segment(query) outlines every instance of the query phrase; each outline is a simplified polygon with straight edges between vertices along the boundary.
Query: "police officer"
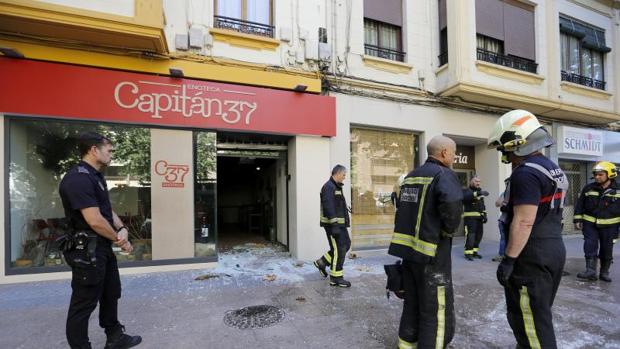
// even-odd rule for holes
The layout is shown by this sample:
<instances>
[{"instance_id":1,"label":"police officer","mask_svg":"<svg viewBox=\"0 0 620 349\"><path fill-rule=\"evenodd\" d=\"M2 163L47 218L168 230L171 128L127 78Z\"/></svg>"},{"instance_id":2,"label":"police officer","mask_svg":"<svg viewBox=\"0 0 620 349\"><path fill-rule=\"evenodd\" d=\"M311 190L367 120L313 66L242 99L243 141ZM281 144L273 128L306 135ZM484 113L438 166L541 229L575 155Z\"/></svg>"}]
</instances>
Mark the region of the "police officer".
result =
<instances>
[{"instance_id":1,"label":"police officer","mask_svg":"<svg viewBox=\"0 0 620 349\"><path fill-rule=\"evenodd\" d=\"M551 309L561 278L566 256L566 252L562 237L562 212L565 194L568 187L567 178L559 167L540 152L545 148L553 144L553 140L534 115L524 110L514 110L505 114L497 121L488 141L489 146L502 152L502 162L513 164L513 171L508 181L505 195L507 199L507 244L505 255L497 269L497 279L504 288L507 307L507 317L518 344L518 348L557 348L553 325Z\"/></svg>"},{"instance_id":2,"label":"police officer","mask_svg":"<svg viewBox=\"0 0 620 349\"><path fill-rule=\"evenodd\" d=\"M327 277L326 267L330 265L330 285L348 288L351 287L351 283L343 278L343 266L347 252L350 248L351 242L347 229L350 225L350 221L346 202L343 192L343 182L346 177L346 168L341 165L336 165L332 170L330 179L323 185L320 195L320 207L321 213L320 222L320 226L324 227L330 248L323 256L314 262L315 268L316 266L323 277Z\"/></svg>"},{"instance_id":3,"label":"police officer","mask_svg":"<svg viewBox=\"0 0 620 349\"><path fill-rule=\"evenodd\" d=\"M464 220L464 225L466 238L465 242L464 255L467 260L472 261L476 258L481 259L482 257L479 253L479 247L483 234L483 226L487 221L487 215L484 201L484 197L489 195L488 191L481 190L481 182L478 176L471 178L469 187L463 190Z\"/></svg>"},{"instance_id":4,"label":"police officer","mask_svg":"<svg viewBox=\"0 0 620 349\"><path fill-rule=\"evenodd\" d=\"M404 305L400 323L398 347L402 349L423 348L445 348L454 337L455 323L451 267L451 253L452 235L458 230L463 210L463 202L462 190L456 175L451 169L455 157L456 145L453 140L444 136L434 136L427 145L428 158L425 164L409 173L404 180L400 193L400 205L395 216L395 230L388 252L391 255L402 258L404 291Z\"/></svg>"},{"instance_id":5,"label":"police officer","mask_svg":"<svg viewBox=\"0 0 620 349\"><path fill-rule=\"evenodd\" d=\"M67 218L70 223L71 230L64 252L65 259L72 269L72 293L66 325L66 334L70 348L91 348L88 336L88 323L91 314L99 302L99 324L105 331L107 338L105 349L128 348L138 345L142 340L140 336L128 336L117 318L118 299L121 295L121 286L116 258L112 250L112 243L126 252L130 252L134 249L128 240L128 231L119 218L112 210L105 178L101 172L112 160L113 146L108 138L96 133L85 133L80 135L78 145L82 160L68 171L61 181L59 191Z\"/></svg>"},{"instance_id":6,"label":"police officer","mask_svg":"<svg viewBox=\"0 0 620 349\"><path fill-rule=\"evenodd\" d=\"M586 185L583 189L580 196L575 204L575 210L574 221L576 229L582 230L584 237L584 251L586 262L586 271L577 274L577 278L593 281L597 280L596 270L597 266L597 256L601 262L599 278L604 281L611 282L609 271L613 257L613 246L620 224L620 189L615 179L617 175L617 168L612 162L602 161L595 164L593 170L594 182Z\"/></svg>"}]
</instances>

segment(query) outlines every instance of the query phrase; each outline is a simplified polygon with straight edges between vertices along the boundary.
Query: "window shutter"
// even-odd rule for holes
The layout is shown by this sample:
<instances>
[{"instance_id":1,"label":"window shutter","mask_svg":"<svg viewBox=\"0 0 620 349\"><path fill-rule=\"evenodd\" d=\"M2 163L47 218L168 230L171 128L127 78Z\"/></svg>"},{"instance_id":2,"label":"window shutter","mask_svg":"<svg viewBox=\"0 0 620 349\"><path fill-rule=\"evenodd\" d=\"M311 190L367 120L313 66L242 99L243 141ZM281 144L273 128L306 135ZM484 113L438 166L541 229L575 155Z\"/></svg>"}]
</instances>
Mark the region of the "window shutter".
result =
<instances>
[{"instance_id":1,"label":"window shutter","mask_svg":"<svg viewBox=\"0 0 620 349\"><path fill-rule=\"evenodd\" d=\"M477 34L481 34L498 40L504 40L504 28L503 7L503 3L499 0L476 0L476 28Z\"/></svg>"},{"instance_id":2,"label":"window shutter","mask_svg":"<svg viewBox=\"0 0 620 349\"><path fill-rule=\"evenodd\" d=\"M572 18L565 16L560 16L560 31L567 34L582 40L581 44L583 47L605 53L611 52L611 48L607 47L606 44L605 34L604 30L598 28L584 23Z\"/></svg>"},{"instance_id":3,"label":"window shutter","mask_svg":"<svg viewBox=\"0 0 620 349\"><path fill-rule=\"evenodd\" d=\"M505 54L528 59L536 61L535 42L535 31L534 8L531 6L509 0L505 0L503 8L505 42L504 43Z\"/></svg>"},{"instance_id":4,"label":"window shutter","mask_svg":"<svg viewBox=\"0 0 620 349\"><path fill-rule=\"evenodd\" d=\"M374 20L402 27L403 17L402 0L364 0L364 17Z\"/></svg>"}]
</instances>

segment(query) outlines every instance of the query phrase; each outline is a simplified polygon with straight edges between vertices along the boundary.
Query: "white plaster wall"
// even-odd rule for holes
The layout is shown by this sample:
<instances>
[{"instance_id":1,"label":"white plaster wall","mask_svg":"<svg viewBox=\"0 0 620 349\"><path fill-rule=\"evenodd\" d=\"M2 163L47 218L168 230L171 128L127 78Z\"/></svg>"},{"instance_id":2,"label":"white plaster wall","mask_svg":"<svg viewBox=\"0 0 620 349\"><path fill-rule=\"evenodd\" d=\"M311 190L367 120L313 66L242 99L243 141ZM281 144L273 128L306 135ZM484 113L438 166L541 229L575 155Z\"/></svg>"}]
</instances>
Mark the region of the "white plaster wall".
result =
<instances>
[{"instance_id":1,"label":"white plaster wall","mask_svg":"<svg viewBox=\"0 0 620 349\"><path fill-rule=\"evenodd\" d=\"M329 179L331 170L329 157L330 139L321 137L295 136L289 143L289 171L291 178L289 185L290 233L290 241L289 246L291 253L295 258L308 261L318 258L328 249L328 245L324 230L319 226L320 214L320 191L323 184Z\"/></svg>"}]
</instances>

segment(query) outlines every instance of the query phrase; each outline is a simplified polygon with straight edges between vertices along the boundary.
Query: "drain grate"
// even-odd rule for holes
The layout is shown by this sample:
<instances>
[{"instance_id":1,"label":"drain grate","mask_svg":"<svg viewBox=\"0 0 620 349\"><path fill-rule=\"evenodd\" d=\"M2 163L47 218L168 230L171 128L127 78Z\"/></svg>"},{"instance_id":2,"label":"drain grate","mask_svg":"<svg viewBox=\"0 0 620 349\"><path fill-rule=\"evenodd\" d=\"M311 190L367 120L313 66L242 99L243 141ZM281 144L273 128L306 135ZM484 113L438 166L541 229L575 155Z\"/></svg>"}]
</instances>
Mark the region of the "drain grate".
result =
<instances>
[{"instance_id":1,"label":"drain grate","mask_svg":"<svg viewBox=\"0 0 620 349\"><path fill-rule=\"evenodd\" d=\"M245 307L240 309L227 311L224 316L224 323L228 326L240 329L251 329L268 327L276 324L282 321L285 316L284 310L278 307L267 305L259 305L257 306L253 306Z\"/></svg>"}]
</instances>

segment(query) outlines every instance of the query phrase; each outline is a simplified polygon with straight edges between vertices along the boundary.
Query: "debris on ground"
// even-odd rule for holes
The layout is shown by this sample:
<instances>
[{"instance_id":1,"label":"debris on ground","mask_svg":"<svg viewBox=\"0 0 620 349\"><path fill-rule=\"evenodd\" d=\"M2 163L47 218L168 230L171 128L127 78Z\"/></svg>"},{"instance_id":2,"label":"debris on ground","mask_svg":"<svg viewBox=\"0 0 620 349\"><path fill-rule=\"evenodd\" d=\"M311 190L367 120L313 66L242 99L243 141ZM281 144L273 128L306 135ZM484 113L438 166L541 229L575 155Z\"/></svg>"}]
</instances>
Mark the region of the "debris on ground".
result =
<instances>
[{"instance_id":1,"label":"debris on ground","mask_svg":"<svg viewBox=\"0 0 620 349\"><path fill-rule=\"evenodd\" d=\"M275 281L277 277L275 274L268 274L263 277L263 280L271 282Z\"/></svg>"},{"instance_id":2,"label":"debris on ground","mask_svg":"<svg viewBox=\"0 0 620 349\"><path fill-rule=\"evenodd\" d=\"M295 267L299 268L303 267L305 263L302 261L298 261L293 264Z\"/></svg>"},{"instance_id":3,"label":"debris on ground","mask_svg":"<svg viewBox=\"0 0 620 349\"><path fill-rule=\"evenodd\" d=\"M372 271L370 267L363 265L359 265L361 266L357 266L355 269L359 271L367 273Z\"/></svg>"},{"instance_id":4,"label":"debris on ground","mask_svg":"<svg viewBox=\"0 0 620 349\"><path fill-rule=\"evenodd\" d=\"M306 298L304 297L298 297L297 296L296 301L301 302L305 302L306 300Z\"/></svg>"},{"instance_id":5,"label":"debris on ground","mask_svg":"<svg viewBox=\"0 0 620 349\"><path fill-rule=\"evenodd\" d=\"M350 252L348 256L349 259L356 259L360 257L355 253L353 252Z\"/></svg>"},{"instance_id":6,"label":"debris on ground","mask_svg":"<svg viewBox=\"0 0 620 349\"><path fill-rule=\"evenodd\" d=\"M215 278L219 278L223 276L230 277L232 276L228 274L211 273L207 273L207 274L200 275L195 278L194 280L196 281L207 280Z\"/></svg>"}]
</instances>

